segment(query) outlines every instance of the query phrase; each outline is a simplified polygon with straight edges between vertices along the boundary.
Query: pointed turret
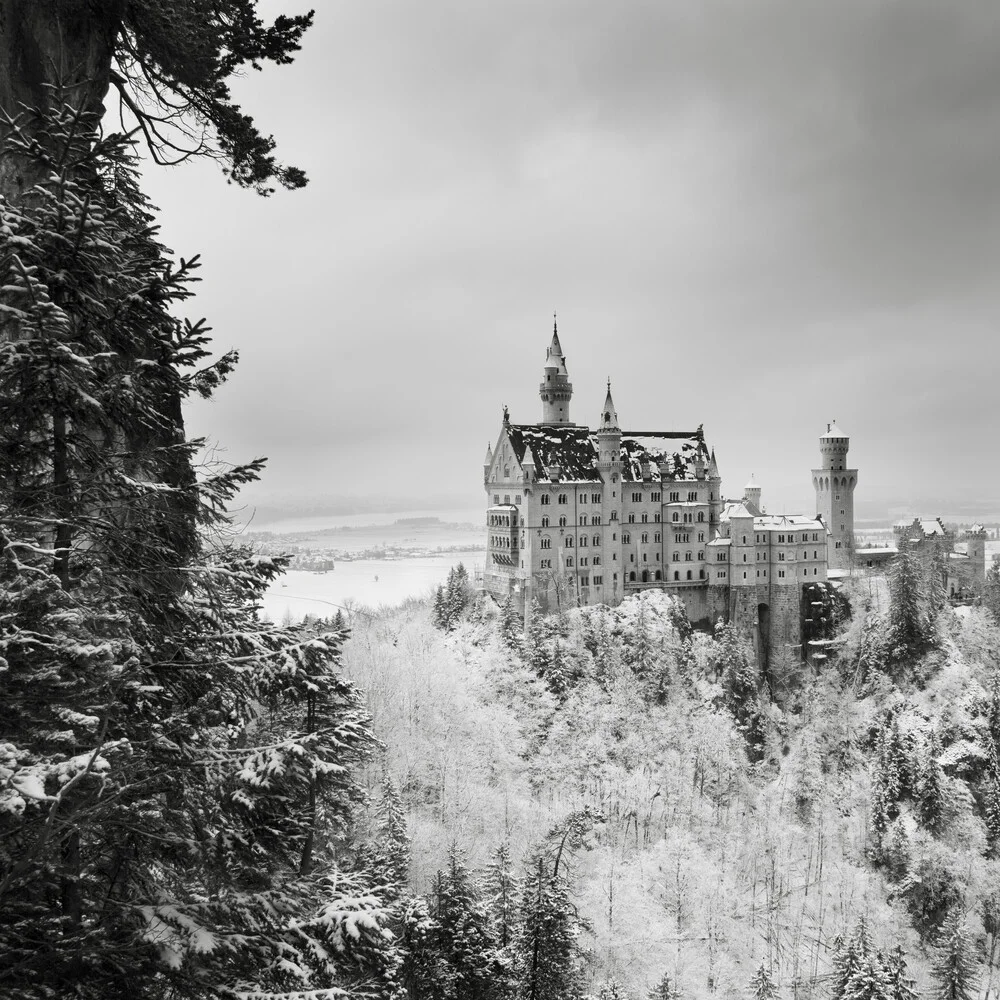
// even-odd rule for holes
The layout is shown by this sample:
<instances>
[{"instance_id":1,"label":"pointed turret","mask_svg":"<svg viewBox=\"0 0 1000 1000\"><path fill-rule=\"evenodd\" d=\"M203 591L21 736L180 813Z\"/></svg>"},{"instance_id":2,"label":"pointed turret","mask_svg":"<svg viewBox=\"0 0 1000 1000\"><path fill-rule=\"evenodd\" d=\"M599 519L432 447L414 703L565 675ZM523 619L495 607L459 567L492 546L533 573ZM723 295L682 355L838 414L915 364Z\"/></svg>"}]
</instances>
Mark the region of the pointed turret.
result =
<instances>
[{"instance_id":1,"label":"pointed turret","mask_svg":"<svg viewBox=\"0 0 1000 1000\"><path fill-rule=\"evenodd\" d=\"M611 383L609 378L607 384L607 391L604 405L599 422L599 431L621 431L611 392Z\"/></svg>"},{"instance_id":2,"label":"pointed turret","mask_svg":"<svg viewBox=\"0 0 1000 1000\"><path fill-rule=\"evenodd\" d=\"M749 481L744 488L743 502L756 515L760 514L761 487L756 483L753 472Z\"/></svg>"},{"instance_id":3,"label":"pointed turret","mask_svg":"<svg viewBox=\"0 0 1000 1000\"><path fill-rule=\"evenodd\" d=\"M484 479L484 483L488 482L489 473L492 466L493 458L493 450L488 442L483 465Z\"/></svg>"},{"instance_id":4,"label":"pointed turret","mask_svg":"<svg viewBox=\"0 0 1000 1000\"><path fill-rule=\"evenodd\" d=\"M716 479L721 478L718 467L713 446L711 453L708 469L708 474L709 478Z\"/></svg>"},{"instance_id":5,"label":"pointed turret","mask_svg":"<svg viewBox=\"0 0 1000 1000\"><path fill-rule=\"evenodd\" d=\"M527 445L521 465L525 481L529 483L537 481L537 464L530 445Z\"/></svg>"},{"instance_id":6,"label":"pointed turret","mask_svg":"<svg viewBox=\"0 0 1000 1000\"><path fill-rule=\"evenodd\" d=\"M547 349L542 382L539 389L543 407L542 424L572 425L569 416L569 404L572 396L573 388L569 380L565 357L560 344L556 320L554 315L553 335L549 348Z\"/></svg>"}]
</instances>

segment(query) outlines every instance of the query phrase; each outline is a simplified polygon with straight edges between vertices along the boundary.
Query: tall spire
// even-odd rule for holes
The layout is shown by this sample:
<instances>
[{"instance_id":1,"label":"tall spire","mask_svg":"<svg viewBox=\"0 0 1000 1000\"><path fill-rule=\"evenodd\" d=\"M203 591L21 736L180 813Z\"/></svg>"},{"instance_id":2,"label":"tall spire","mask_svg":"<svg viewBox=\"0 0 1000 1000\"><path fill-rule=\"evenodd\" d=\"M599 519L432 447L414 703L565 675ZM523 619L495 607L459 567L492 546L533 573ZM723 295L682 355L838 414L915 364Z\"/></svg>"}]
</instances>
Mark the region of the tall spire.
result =
<instances>
[{"instance_id":1,"label":"tall spire","mask_svg":"<svg viewBox=\"0 0 1000 1000\"><path fill-rule=\"evenodd\" d=\"M616 431L620 432L620 426L612 397L610 376L607 381L607 390L606 397L600 418L598 427L599 431Z\"/></svg>"},{"instance_id":2,"label":"tall spire","mask_svg":"<svg viewBox=\"0 0 1000 1000\"><path fill-rule=\"evenodd\" d=\"M542 382L539 391L543 406L542 424L560 424L572 426L569 415L569 404L572 396L573 388L569 380L565 357L558 337L557 319L554 313L553 332L551 342L547 350Z\"/></svg>"}]
</instances>

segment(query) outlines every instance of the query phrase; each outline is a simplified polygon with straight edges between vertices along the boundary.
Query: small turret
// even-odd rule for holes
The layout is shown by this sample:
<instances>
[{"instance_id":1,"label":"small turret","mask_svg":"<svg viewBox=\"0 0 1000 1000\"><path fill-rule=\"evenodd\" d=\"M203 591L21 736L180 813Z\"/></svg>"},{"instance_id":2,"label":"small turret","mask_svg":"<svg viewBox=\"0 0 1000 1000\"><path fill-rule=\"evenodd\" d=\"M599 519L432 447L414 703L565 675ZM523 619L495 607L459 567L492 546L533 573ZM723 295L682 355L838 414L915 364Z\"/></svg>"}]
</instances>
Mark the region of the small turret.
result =
<instances>
[{"instance_id":1,"label":"small turret","mask_svg":"<svg viewBox=\"0 0 1000 1000\"><path fill-rule=\"evenodd\" d=\"M521 463L525 483L532 483L537 481L537 464L529 444L525 451L524 457Z\"/></svg>"},{"instance_id":2,"label":"small turret","mask_svg":"<svg viewBox=\"0 0 1000 1000\"><path fill-rule=\"evenodd\" d=\"M605 481L616 481L621 473L621 446L622 434L612 396L610 378L608 379L606 396L599 420L596 432L598 451L598 470Z\"/></svg>"},{"instance_id":3,"label":"small turret","mask_svg":"<svg viewBox=\"0 0 1000 1000\"><path fill-rule=\"evenodd\" d=\"M487 482L493 459L493 453L490 445L488 442L484 462L484 483Z\"/></svg>"},{"instance_id":4,"label":"small turret","mask_svg":"<svg viewBox=\"0 0 1000 1000\"><path fill-rule=\"evenodd\" d=\"M712 479L721 479L713 446L711 452L707 475Z\"/></svg>"},{"instance_id":5,"label":"small turret","mask_svg":"<svg viewBox=\"0 0 1000 1000\"><path fill-rule=\"evenodd\" d=\"M753 509L754 514L760 514L761 487L755 481L753 474L751 474L751 478L744 488L743 502Z\"/></svg>"},{"instance_id":6,"label":"small turret","mask_svg":"<svg viewBox=\"0 0 1000 1000\"><path fill-rule=\"evenodd\" d=\"M552 339L546 355L542 381L539 390L543 406L542 424L551 424L572 425L569 416L569 404L572 397L573 387L569 380L565 357L560 344L555 316Z\"/></svg>"}]
</instances>

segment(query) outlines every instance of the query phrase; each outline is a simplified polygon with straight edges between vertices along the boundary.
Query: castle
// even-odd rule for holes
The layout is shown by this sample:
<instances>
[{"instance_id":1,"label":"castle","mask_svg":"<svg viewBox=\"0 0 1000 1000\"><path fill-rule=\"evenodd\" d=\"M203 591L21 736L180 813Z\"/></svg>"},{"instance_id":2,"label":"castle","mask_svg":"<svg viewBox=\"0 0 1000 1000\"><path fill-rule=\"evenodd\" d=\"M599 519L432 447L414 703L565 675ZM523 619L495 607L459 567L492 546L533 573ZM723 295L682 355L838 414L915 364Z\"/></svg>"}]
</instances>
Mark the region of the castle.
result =
<instances>
[{"instance_id":1,"label":"castle","mask_svg":"<svg viewBox=\"0 0 1000 1000\"><path fill-rule=\"evenodd\" d=\"M802 653L803 629L830 569L847 567L853 540L853 494L858 471L845 468L849 439L832 424L820 440L822 467L813 471L819 515L771 515L761 507L761 488L751 479L739 500L725 500L715 451L707 446L702 428L680 431L624 431L620 425L609 383L595 429L573 423L569 417L573 389L555 325L539 389L543 418L537 423L512 423L506 408L496 444L488 446L483 471L487 498L487 552L482 587L500 602L510 596L524 612L536 598L543 610L597 604L618 605L626 596L654 587L681 598L693 623L709 626L721 617L752 630L763 663L779 648Z\"/></svg>"}]
</instances>

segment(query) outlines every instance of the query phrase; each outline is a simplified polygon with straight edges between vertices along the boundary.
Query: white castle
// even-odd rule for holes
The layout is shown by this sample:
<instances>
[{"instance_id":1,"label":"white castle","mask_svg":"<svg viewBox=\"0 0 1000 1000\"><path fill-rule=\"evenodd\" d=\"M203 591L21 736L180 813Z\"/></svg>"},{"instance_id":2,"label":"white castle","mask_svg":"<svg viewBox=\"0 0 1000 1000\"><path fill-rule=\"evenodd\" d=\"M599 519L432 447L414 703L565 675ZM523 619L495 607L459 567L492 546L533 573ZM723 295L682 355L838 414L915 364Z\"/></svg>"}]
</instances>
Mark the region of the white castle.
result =
<instances>
[{"instance_id":1,"label":"white castle","mask_svg":"<svg viewBox=\"0 0 1000 1000\"><path fill-rule=\"evenodd\" d=\"M813 472L817 511L815 515L771 515L761 509L761 488L751 479L739 500L725 500L715 452L705 442L702 426L690 431L624 431L620 425L609 383L595 429L573 423L569 417L573 389L555 326L540 385L542 419L536 423L512 423L505 408L501 429L483 464L487 499L487 549L482 588L500 602L511 595L522 612L536 598L543 610L603 603L616 606L628 595L654 587L681 598L692 622L706 626L721 618L753 626L763 650L801 646L803 620L817 590L809 585L826 585L828 569L848 566L853 536L853 495L858 471L845 468L849 439L833 424L819 440L823 466Z\"/></svg>"}]
</instances>

